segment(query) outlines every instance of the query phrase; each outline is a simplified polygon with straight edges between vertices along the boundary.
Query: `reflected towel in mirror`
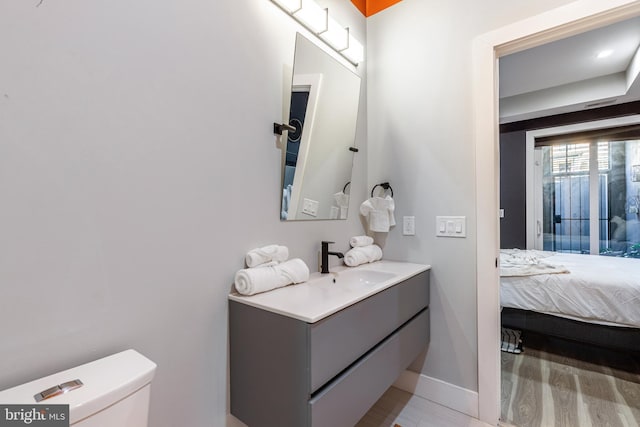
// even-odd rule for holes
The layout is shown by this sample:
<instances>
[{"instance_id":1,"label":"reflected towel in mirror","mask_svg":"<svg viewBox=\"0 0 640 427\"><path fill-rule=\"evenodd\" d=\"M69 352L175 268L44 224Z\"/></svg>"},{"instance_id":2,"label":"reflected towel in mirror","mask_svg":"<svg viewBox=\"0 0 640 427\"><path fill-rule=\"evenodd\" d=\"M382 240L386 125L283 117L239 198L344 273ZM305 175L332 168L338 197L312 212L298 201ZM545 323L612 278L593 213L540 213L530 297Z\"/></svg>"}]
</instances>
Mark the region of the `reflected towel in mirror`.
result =
<instances>
[{"instance_id":1,"label":"reflected towel in mirror","mask_svg":"<svg viewBox=\"0 0 640 427\"><path fill-rule=\"evenodd\" d=\"M341 191L333 195L334 199L339 210L339 219L347 219L348 208L349 202L349 195L344 193L345 192Z\"/></svg>"}]
</instances>

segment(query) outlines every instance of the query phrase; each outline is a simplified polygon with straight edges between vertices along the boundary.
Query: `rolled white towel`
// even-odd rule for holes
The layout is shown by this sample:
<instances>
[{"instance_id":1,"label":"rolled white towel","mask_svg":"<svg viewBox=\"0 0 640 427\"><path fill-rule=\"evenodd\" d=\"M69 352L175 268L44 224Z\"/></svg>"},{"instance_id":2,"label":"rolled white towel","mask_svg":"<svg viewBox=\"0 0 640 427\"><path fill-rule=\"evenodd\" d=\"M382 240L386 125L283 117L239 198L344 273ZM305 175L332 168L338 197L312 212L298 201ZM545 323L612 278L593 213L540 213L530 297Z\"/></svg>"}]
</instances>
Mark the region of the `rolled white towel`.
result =
<instances>
[{"instance_id":1,"label":"rolled white towel","mask_svg":"<svg viewBox=\"0 0 640 427\"><path fill-rule=\"evenodd\" d=\"M356 247L366 246L371 245L374 243L374 239L371 237L364 235L362 236L355 236L351 238L349 242L351 247L355 248Z\"/></svg>"},{"instance_id":2,"label":"rolled white towel","mask_svg":"<svg viewBox=\"0 0 640 427\"><path fill-rule=\"evenodd\" d=\"M238 271L235 276L235 288L240 294L249 295L267 291L286 286L292 283L300 283L309 280L309 267L300 259L296 258L281 263L277 265L267 267L243 269Z\"/></svg>"},{"instance_id":3,"label":"rolled white towel","mask_svg":"<svg viewBox=\"0 0 640 427\"><path fill-rule=\"evenodd\" d=\"M380 247L374 244L367 246L362 246L353 248L346 253L344 257L344 262L347 266L354 267L359 265L376 261L382 259L382 251Z\"/></svg>"},{"instance_id":4,"label":"rolled white towel","mask_svg":"<svg viewBox=\"0 0 640 427\"><path fill-rule=\"evenodd\" d=\"M250 250L246 255L245 260L248 267L254 267L273 261L282 262L287 260L289 256L289 251L287 247L274 244Z\"/></svg>"}]
</instances>

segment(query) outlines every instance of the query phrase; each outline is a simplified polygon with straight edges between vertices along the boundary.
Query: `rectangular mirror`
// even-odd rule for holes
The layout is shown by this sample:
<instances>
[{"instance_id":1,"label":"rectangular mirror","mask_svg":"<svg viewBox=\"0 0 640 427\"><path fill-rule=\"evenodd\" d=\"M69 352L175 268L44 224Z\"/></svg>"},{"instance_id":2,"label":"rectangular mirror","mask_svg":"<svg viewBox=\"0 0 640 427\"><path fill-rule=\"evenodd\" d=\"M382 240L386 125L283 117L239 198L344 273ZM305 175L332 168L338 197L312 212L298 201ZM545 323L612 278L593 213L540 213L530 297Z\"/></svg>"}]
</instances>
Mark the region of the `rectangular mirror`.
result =
<instances>
[{"instance_id":1,"label":"rectangular mirror","mask_svg":"<svg viewBox=\"0 0 640 427\"><path fill-rule=\"evenodd\" d=\"M282 196L281 220L313 220L346 219L349 202L350 185L354 153L354 147L361 83L360 77L298 32L296 38L289 119L288 123L296 129L287 133L286 147L283 151L282 174Z\"/></svg>"}]
</instances>

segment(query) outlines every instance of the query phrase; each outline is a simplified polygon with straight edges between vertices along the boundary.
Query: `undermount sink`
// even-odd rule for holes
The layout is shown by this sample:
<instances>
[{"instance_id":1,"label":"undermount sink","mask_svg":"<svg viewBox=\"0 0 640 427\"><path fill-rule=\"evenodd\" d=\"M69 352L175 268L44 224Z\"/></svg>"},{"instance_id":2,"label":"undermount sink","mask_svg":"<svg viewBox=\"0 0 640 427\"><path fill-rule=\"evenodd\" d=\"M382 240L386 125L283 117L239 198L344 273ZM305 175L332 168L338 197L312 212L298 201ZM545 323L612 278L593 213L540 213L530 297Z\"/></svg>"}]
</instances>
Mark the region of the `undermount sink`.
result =
<instances>
[{"instance_id":1,"label":"undermount sink","mask_svg":"<svg viewBox=\"0 0 640 427\"><path fill-rule=\"evenodd\" d=\"M361 285L372 285L384 282L393 278L397 275L396 274L376 270L362 269L354 269L350 270L345 270L331 274L335 278L335 283L342 285L356 284Z\"/></svg>"}]
</instances>

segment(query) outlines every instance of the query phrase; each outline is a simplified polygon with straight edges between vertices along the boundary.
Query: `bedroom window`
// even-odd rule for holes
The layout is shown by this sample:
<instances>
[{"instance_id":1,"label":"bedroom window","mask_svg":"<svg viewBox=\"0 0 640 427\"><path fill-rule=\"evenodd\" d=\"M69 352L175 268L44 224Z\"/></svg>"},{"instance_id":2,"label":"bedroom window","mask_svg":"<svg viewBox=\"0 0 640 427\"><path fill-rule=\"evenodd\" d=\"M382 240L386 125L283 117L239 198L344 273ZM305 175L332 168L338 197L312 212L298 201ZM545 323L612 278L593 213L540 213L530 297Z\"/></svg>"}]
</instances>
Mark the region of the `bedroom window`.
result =
<instances>
[{"instance_id":1,"label":"bedroom window","mask_svg":"<svg viewBox=\"0 0 640 427\"><path fill-rule=\"evenodd\" d=\"M552 168L552 172L557 175L562 174L589 173L589 159L590 143L581 143L579 144L561 144L551 146ZM598 166L598 170L606 172L609 168L609 142L597 142Z\"/></svg>"},{"instance_id":2,"label":"bedroom window","mask_svg":"<svg viewBox=\"0 0 640 427\"><path fill-rule=\"evenodd\" d=\"M537 221L542 235L542 249L550 251L632 257L640 258L640 229L639 220L640 196L640 140L627 141L594 141L571 143L561 143L557 141L536 147L536 165L539 177L537 185L541 186L539 211L542 218ZM591 212L597 212L597 216L592 218Z\"/></svg>"}]
</instances>

